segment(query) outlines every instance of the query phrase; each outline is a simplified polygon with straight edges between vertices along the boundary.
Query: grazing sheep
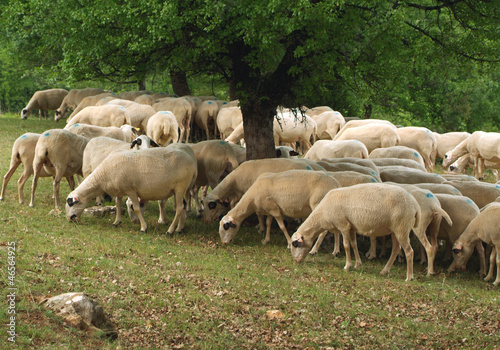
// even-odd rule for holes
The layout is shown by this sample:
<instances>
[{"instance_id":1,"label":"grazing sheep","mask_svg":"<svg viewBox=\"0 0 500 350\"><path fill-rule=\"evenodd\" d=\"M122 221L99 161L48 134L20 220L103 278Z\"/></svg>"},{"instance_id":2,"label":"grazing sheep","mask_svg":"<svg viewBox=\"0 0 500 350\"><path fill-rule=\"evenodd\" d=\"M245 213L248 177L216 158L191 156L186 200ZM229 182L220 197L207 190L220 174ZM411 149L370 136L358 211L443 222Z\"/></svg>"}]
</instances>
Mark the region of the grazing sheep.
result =
<instances>
[{"instance_id":1,"label":"grazing sheep","mask_svg":"<svg viewBox=\"0 0 500 350\"><path fill-rule=\"evenodd\" d=\"M345 157L341 158L322 158L321 161L325 161L331 163L353 163L361 166L368 167L375 171L378 175L379 174L379 170L377 165L370 159L366 159L349 157Z\"/></svg>"},{"instance_id":2,"label":"grazing sheep","mask_svg":"<svg viewBox=\"0 0 500 350\"><path fill-rule=\"evenodd\" d=\"M142 90L140 91L128 91L122 92L118 95L120 99L129 100L129 101L133 101L138 97L145 94L153 94L153 92L152 91Z\"/></svg>"},{"instance_id":3,"label":"grazing sheep","mask_svg":"<svg viewBox=\"0 0 500 350\"><path fill-rule=\"evenodd\" d=\"M463 174L447 174L445 173L440 175L448 181L468 181L479 182L479 180L472 176Z\"/></svg>"},{"instance_id":4,"label":"grazing sheep","mask_svg":"<svg viewBox=\"0 0 500 350\"><path fill-rule=\"evenodd\" d=\"M110 105L119 105L124 107L130 120L130 124L135 127L140 129L141 134L146 134L148 119L158 112L151 106L142 104L127 100L119 99L113 99L106 103Z\"/></svg>"},{"instance_id":5,"label":"grazing sheep","mask_svg":"<svg viewBox=\"0 0 500 350\"><path fill-rule=\"evenodd\" d=\"M409 168L418 169L416 170L426 171L425 167L420 163L416 161L410 159L396 158L370 158L370 159L375 165L380 166L403 166Z\"/></svg>"},{"instance_id":6,"label":"grazing sheep","mask_svg":"<svg viewBox=\"0 0 500 350\"><path fill-rule=\"evenodd\" d=\"M241 122L224 140L227 142L235 144L240 143L244 146L244 133L243 122Z\"/></svg>"},{"instance_id":7,"label":"grazing sheep","mask_svg":"<svg viewBox=\"0 0 500 350\"><path fill-rule=\"evenodd\" d=\"M246 161L246 148L245 148L240 145L229 143L229 144L232 148L238 160L238 163L241 164Z\"/></svg>"},{"instance_id":8,"label":"grazing sheep","mask_svg":"<svg viewBox=\"0 0 500 350\"><path fill-rule=\"evenodd\" d=\"M292 147L288 146L276 146L276 158L289 158L293 157L295 158L300 154L294 150L293 149Z\"/></svg>"},{"instance_id":9,"label":"grazing sheep","mask_svg":"<svg viewBox=\"0 0 500 350\"><path fill-rule=\"evenodd\" d=\"M177 120L175 116L172 112L168 111L160 111L155 114L148 119L146 131L147 136L154 140L158 145L162 146L166 146L171 141L175 143L179 142L178 125Z\"/></svg>"},{"instance_id":10,"label":"grazing sheep","mask_svg":"<svg viewBox=\"0 0 500 350\"><path fill-rule=\"evenodd\" d=\"M316 237L325 230L331 232L340 231L343 237L346 259L345 270L352 267L350 249L352 245L356 259L355 268L360 268L361 260L357 248L356 233L371 237L386 235L392 232L393 242L392 252L388 262L381 273L388 274L402 246L405 253L407 262L407 281L413 280L413 250L410 244L409 234L412 229L418 227L420 219L420 208L414 197L407 191L397 186L385 184L361 184L350 187L331 190L318 205L292 236L292 247L291 252L295 262L301 262L307 255Z\"/></svg>"},{"instance_id":11,"label":"grazing sheep","mask_svg":"<svg viewBox=\"0 0 500 350\"><path fill-rule=\"evenodd\" d=\"M302 159L273 158L273 159L248 160L240 165L228 175L203 199L203 210L204 220L207 224L218 219L220 215L225 214L228 210L229 204L228 200L235 204L244 194L253 183L258 176L265 172L279 172L296 169L305 170L325 170L321 166L315 165Z\"/></svg>"},{"instance_id":12,"label":"grazing sheep","mask_svg":"<svg viewBox=\"0 0 500 350\"><path fill-rule=\"evenodd\" d=\"M369 167L349 162L331 162L323 160L317 162L318 165L322 167L326 170L330 172L347 171L355 171L359 173L371 176L375 178L377 182L381 182L381 179L378 170L376 171Z\"/></svg>"},{"instance_id":13,"label":"grazing sheep","mask_svg":"<svg viewBox=\"0 0 500 350\"><path fill-rule=\"evenodd\" d=\"M134 101L135 102L142 104L151 106L155 103L155 99L153 95L149 94L144 94L135 98Z\"/></svg>"},{"instance_id":14,"label":"grazing sheep","mask_svg":"<svg viewBox=\"0 0 500 350\"><path fill-rule=\"evenodd\" d=\"M392 158L409 159L417 162L421 164L425 169L425 163L421 155L414 149L404 146L391 146L393 147L375 149L371 151L369 157L370 159L381 158Z\"/></svg>"},{"instance_id":15,"label":"grazing sheep","mask_svg":"<svg viewBox=\"0 0 500 350\"><path fill-rule=\"evenodd\" d=\"M455 253L454 268L461 269L465 269L468 261L473 251L475 246L484 242L489 245L493 246L492 256L496 256L497 275L493 284L496 286L500 285L500 203L492 203L483 209L469 224L465 230L455 242L453 246L453 252ZM487 282L493 278L493 268L491 259L490 264L490 270L485 279ZM484 256L481 256L484 265L485 265Z\"/></svg>"},{"instance_id":16,"label":"grazing sheep","mask_svg":"<svg viewBox=\"0 0 500 350\"><path fill-rule=\"evenodd\" d=\"M462 196L461 192L457 189L451 185L443 183L442 184L432 183L418 183L413 185L430 191L434 194L446 194L453 195Z\"/></svg>"},{"instance_id":17,"label":"grazing sheep","mask_svg":"<svg viewBox=\"0 0 500 350\"><path fill-rule=\"evenodd\" d=\"M441 134L434 132L434 135L437 141L437 153L436 157L439 158L444 159L446 153L456 147L459 143L468 138L472 134L465 132L452 132Z\"/></svg>"},{"instance_id":18,"label":"grazing sheep","mask_svg":"<svg viewBox=\"0 0 500 350\"><path fill-rule=\"evenodd\" d=\"M341 113L331 110L330 111L326 111L319 114L314 114L310 115L307 110L305 115L309 115L317 124L317 130L316 135L317 139L329 139L333 140L335 136L338 132L346 123L344 118Z\"/></svg>"},{"instance_id":19,"label":"grazing sheep","mask_svg":"<svg viewBox=\"0 0 500 350\"><path fill-rule=\"evenodd\" d=\"M34 177L32 181L31 200L30 207L34 207L34 198L37 185L38 179L42 174L42 168L48 173L54 176L53 187L53 196L56 210L60 208L59 191L60 180L64 177L68 178L76 174L82 175L82 166L83 152L88 142L87 138L72 133L63 129L52 129L44 132L40 137L35 148L35 156L33 161Z\"/></svg>"},{"instance_id":20,"label":"grazing sheep","mask_svg":"<svg viewBox=\"0 0 500 350\"><path fill-rule=\"evenodd\" d=\"M30 176L34 173L33 166L33 161L35 157L35 148L41 134L29 133L25 133L14 141L12 149L10 167L8 171L4 176L0 197L0 201L4 200L7 185L10 179L20 164L22 164L24 168L23 172L18 181L18 193L19 203L24 204L24 194L23 189L26 182ZM73 176L66 178L72 191L74 188L75 184ZM49 177L53 175L48 173L42 168L38 177Z\"/></svg>"},{"instance_id":21,"label":"grazing sheep","mask_svg":"<svg viewBox=\"0 0 500 350\"><path fill-rule=\"evenodd\" d=\"M107 92L99 88L87 88L83 89L74 89L70 90L63 100L60 105L57 109L55 113L55 122L66 117L67 110L70 108L75 109L82 100L82 99L86 97L100 94L105 92Z\"/></svg>"},{"instance_id":22,"label":"grazing sheep","mask_svg":"<svg viewBox=\"0 0 500 350\"><path fill-rule=\"evenodd\" d=\"M291 249L291 240L284 223L283 216L295 218L306 218L330 190L340 187L340 183L328 174L320 172L312 172L308 170L291 170L278 173L265 173L259 176L245 193L237 204L220 220L219 233L223 244L228 244L233 240L244 220L250 215L254 213L258 215L267 215L266 230L266 236L262 244L269 243L272 219L274 216L287 240L288 248Z\"/></svg>"},{"instance_id":23,"label":"grazing sheep","mask_svg":"<svg viewBox=\"0 0 500 350\"><path fill-rule=\"evenodd\" d=\"M330 112L334 110L331 107L327 106L316 106L318 107L308 108L300 108L305 111L304 112L304 113L312 117L316 116L325 112Z\"/></svg>"},{"instance_id":24,"label":"grazing sheep","mask_svg":"<svg viewBox=\"0 0 500 350\"><path fill-rule=\"evenodd\" d=\"M414 169L401 166L388 166L386 167L379 167L380 171L380 177L383 182L395 182L401 184L431 183L443 183L447 180L437 174L424 172L424 171Z\"/></svg>"},{"instance_id":25,"label":"grazing sheep","mask_svg":"<svg viewBox=\"0 0 500 350\"><path fill-rule=\"evenodd\" d=\"M465 168L474 166L473 161L469 153L467 153L460 157L453 163L449 166L449 170L454 173L458 173L463 172ZM485 161L484 163L485 169L490 169L495 177L495 181L498 181L499 176L498 171L500 168L500 162L493 162ZM470 177L474 179L476 178Z\"/></svg>"},{"instance_id":26,"label":"grazing sheep","mask_svg":"<svg viewBox=\"0 0 500 350\"><path fill-rule=\"evenodd\" d=\"M228 107L224 106L224 108L218 107L220 108L216 118L216 122L217 128L220 134L220 139L225 140L236 128L239 125L243 123L241 108L236 106L234 107ZM241 125L241 130L243 127Z\"/></svg>"},{"instance_id":27,"label":"grazing sheep","mask_svg":"<svg viewBox=\"0 0 500 350\"><path fill-rule=\"evenodd\" d=\"M157 102L152 106L157 112L162 111L171 111L175 115L180 131L179 142L189 142L192 115L194 114L192 106L190 102L183 98L165 98L167 99L162 99L158 102Z\"/></svg>"},{"instance_id":28,"label":"grazing sheep","mask_svg":"<svg viewBox=\"0 0 500 350\"><path fill-rule=\"evenodd\" d=\"M394 126L383 123L375 123L344 129L349 123L347 123L345 127L337 134L334 140L338 141L345 140L357 140L362 142L370 152L377 148L384 148L394 146L398 144L400 140L399 136Z\"/></svg>"},{"instance_id":29,"label":"grazing sheep","mask_svg":"<svg viewBox=\"0 0 500 350\"><path fill-rule=\"evenodd\" d=\"M219 109L217 103L212 100L207 100L202 102L197 111L195 117L195 122L200 129L206 134L206 139L209 140L210 138L210 131L213 131L214 138L218 137L217 136L217 124L216 120Z\"/></svg>"},{"instance_id":30,"label":"grazing sheep","mask_svg":"<svg viewBox=\"0 0 500 350\"><path fill-rule=\"evenodd\" d=\"M500 162L500 133L475 131L471 136L467 144L467 148L474 162L474 171L477 178L483 179L484 163L488 161L495 163Z\"/></svg>"},{"instance_id":31,"label":"grazing sheep","mask_svg":"<svg viewBox=\"0 0 500 350\"><path fill-rule=\"evenodd\" d=\"M69 120L64 129L68 129L75 124L87 124L105 127L111 126L120 127L126 124L131 125L130 119L124 107L117 105L105 105L101 106L90 106L83 109Z\"/></svg>"},{"instance_id":32,"label":"grazing sheep","mask_svg":"<svg viewBox=\"0 0 500 350\"><path fill-rule=\"evenodd\" d=\"M127 196L131 199L134 211L139 217L142 232L146 231L147 225L140 211L139 199L144 200L165 200L174 195L175 203L175 216L167 232L171 233L182 230L184 225L184 196L196 175L196 164L191 156L183 150L172 147L160 147L162 148L146 149L139 152L131 151L119 151L111 154L67 197L66 210L66 216L70 221L77 220L91 199L106 193L117 198L117 215L114 225L118 225L121 221L121 201L123 196ZM115 172L113 176L109 176L113 169L122 169L123 171Z\"/></svg>"},{"instance_id":33,"label":"grazing sheep","mask_svg":"<svg viewBox=\"0 0 500 350\"><path fill-rule=\"evenodd\" d=\"M467 138L462 141L451 150L450 150L444 154L442 165L444 169L446 169L453 163L461 157L469 153L468 152L467 146L470 138L471 137Z\"/></svg>"},{"instance_id":34,"label":"grazing sheep","mask_svg":"<svg viewBox=\"0 0 500 350\"><path fill-rule=\"evenodd\" d=\"M347 157L367 159L368 157L368 151L365 145L361 142L357 140L334 141L328 140L317 140L304 156L304 158L318 161L324 158L343 158Z\"/></svg>"},{"instance_id":35,"label":"grazing sheep","mask_svg":"<svg viewBox=\"0 0 500 350\"><path fill-rule=\"evenodd\" d=\"M107 97L111 97L116 98L117 95L111 92L107 92L96 95L84 97L74 110L72 112L67 119L67 123L75 115L79 112L86 107L92 106L96 106L98 102Z\"/></svg>"},{"instance_id":36,"label":"grazing sheep","mask_svg":"<svg viewBox=\"0 0 500 350\"><path fill-rule=\"evenodd\" d=\"M316 121L306 115L302 115L291 112L285 112L275 115L273 125L273 130L275 146L279 146L280 142L290 144L296 149L295 143L300 141L301 153L304 154L311 148L311 144L310 140L313 139L314 144L317 127Z\"/></svg>"},{"instance_id":37,"label":"grazing sheep","mask_svg":"<svg viewBox=\"0 0 500 350\"><path fill-rule=\"evenodd\" d=\"M403 127L397 129L397 132L400 137L399 145L408 147L417 150L424 160L427 171L432 172L434 168L437 151L437 141L434 135L429 129L422 127Z\"/></svg>"},{"instance_id":38,"label":"grazing sheep","mask_svg":"<svg viewBox=\"0 0 500 350\"><path fill-rule=\"evenodd\" d=\"M66 130L78 135L83 136L89 139L101 136L104 136L127 142L131 142L135 137L135 129L130 125L123 125L120 127L104 127L86 124L74 124Z\"/></svg>"},{"instance_id":39,"label":"grazing sheep","mask_svg":"<svg viewBox=\"0 0 500 350\"><path fill-rule=\"evenodd\" d=\"M350 118L343 118L347 121L345 125L342 127L334 138L334 140L337 140L346 130L357 127L364 126L368 124L380 124L387 125L391 127L396 131L396 126L390 122L386 120L376 119L371 119L361 120L358 118L350 120L347 120Z\"/></svg>"},{"instance_id":40,"label":"grazing sheep","mask_svg":"<svg viewBox=\"0 0 500 350\"><path fill-rule=\"evenodd\" d=\"M448 181L444 183L451 185L460 191L464 196L468 197L476 203L479 208L482 208L488 204L495 201L498 196L500 196L500 185L481 182L463 181Z\"/></svg>"},{"instance_id":41,"label":"grazing sheep","mask_svg":"<svg viewBox=\"0 0 500 350\"><path fill-rule=\"evenodd\" d=\"M64 89L50 89L44 90L36 91L31 98L26 107L22 109L21 116L22 119L27 119L33 109L39 109L39 118L41 121L42 117L48 118L48 110L56 110L60 105L68 93L68 91Z\"/></svg>"}]
</instances>

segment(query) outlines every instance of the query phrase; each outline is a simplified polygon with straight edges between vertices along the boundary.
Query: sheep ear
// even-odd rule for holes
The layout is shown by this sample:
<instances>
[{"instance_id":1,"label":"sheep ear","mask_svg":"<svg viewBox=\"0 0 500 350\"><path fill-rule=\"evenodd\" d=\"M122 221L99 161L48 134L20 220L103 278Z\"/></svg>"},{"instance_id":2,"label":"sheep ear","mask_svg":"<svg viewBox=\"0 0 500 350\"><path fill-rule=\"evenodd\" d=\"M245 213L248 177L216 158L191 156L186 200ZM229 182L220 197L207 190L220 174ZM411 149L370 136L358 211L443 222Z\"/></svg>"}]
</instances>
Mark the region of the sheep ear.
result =
<instances>
[{"instance_id":1,"label":"sheep ear","mask_svg":"<svg viewBox=\"0 0 500 350\"><path fill-rule=\"evenodd\" d=\"M137 135L139 130L141 129L135 127L131 127L131 130L134 135Z\"/></svg>"},{"instance_id":2,"label":"sheep ear","mask_svg":"<svg viewBox=\"0 0 500 350\"><path fill-rule=\"evenodd\" d=\"M211 211L212 210L216 208L217 204L216 202L212 201L213 202L209 202L208 207Z\"/></svg>"},{"instance_id":3,"label":"sheep ear","mask_svg":"<svg viewBox=\"0 0 500 350\"><path fill-rule=\"evenodd\" d=\"M138 145L138 140L136 139L132 141L130 148L133 148L137 143Z\"/></svg>"},{"instance_id":4,"label":"sheep ear","mask_svg":"<svg viewBox=\"0 0 500 350\"><path fill-rule=\"evenodd\" d=\"M458 243L460 244L456 244L458 245L453 249L452 250L454 254L458 254L462 251L463 247L462 243Z\"/></svg>"},{"instance_id":5,"label":"sheep ear","mask_svg":"<svg viewBox=\"0 0 500 350\"><path fill-rule=\"evenodd\" d=\"M304 243L302 237L301 237L297 239L292 242L292 246L296 248L301 247L302 247Z\"/></svg>"},{"instance_id":6,"label":"sheep ear","mask_svg":"<svg viewBox=\"0 0 500 350\"><path fill-rule=\"evenodd\" d=\"M75 198L68 198L67 201L68 205L71 207L79 202L77 198L78 197L73 197Z\"/></svg>"},{"instance_id":7,"label":"sheep ear","mask_svg":"<svg viewBox=\"0 0 500 350\"><path fill-rule=\"evenodd\" d=\"M223 226L224 230L228 230L230 227L229 223L224 223Z\"/></svg>"},{"instance_id":8,"label":"sheep ear","mask_svg":"<svg viewBox=\"0 0 500 350\"><path fill-rule=\"evenodd\" d=\"M155 141L151 140L150 141L150 146L155 147L160 147Z\"/></svg>"}]
</instances>

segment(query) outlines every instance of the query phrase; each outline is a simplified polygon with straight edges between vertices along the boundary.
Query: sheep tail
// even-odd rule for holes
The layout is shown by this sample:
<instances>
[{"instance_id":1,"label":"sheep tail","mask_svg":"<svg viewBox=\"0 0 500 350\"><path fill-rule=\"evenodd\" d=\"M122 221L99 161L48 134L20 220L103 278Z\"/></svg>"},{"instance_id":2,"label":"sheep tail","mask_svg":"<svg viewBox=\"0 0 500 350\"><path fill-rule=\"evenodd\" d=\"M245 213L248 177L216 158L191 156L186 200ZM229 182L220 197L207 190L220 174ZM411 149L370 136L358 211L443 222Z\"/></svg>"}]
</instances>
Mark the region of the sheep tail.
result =
<instances>
[{"instance_id":1,"label":"sheep tail","mask_svg":"<svg viewBox=\"0 0 500 350\"><path fill-rule=\"evenodd\" d=\"M451 227L453 223L450 216L449 215L444 209L440 208L436 208L436 212L442 216Z\"/></svg>"},{"instance_id":2,"label":"sheep tail","mask_svg":"<svg viewBox=\"0 0 500 350\"><path fill-rule=\"evenodd\" d=\"M420 208L418 208L416 213L415 216L415 222L413 228L415 229L419 226L421 219L421 215Z\"/></svg>"}]
</instances>

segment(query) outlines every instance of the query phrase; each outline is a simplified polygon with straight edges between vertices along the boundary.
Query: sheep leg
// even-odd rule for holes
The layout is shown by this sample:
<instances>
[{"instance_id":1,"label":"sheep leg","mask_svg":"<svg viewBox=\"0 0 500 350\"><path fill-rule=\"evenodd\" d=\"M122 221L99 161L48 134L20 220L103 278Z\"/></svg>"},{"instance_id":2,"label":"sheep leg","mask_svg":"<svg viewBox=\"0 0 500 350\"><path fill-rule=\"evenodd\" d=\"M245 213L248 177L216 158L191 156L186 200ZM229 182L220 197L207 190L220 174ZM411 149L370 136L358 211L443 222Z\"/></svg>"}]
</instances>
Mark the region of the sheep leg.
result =
<instances>
[{"instance_id":1,"label":"sheep leg","mask_svg":"<svg viewBox=\"0 0 500 350\"><path fill-rule=\"evenodd\" d=\"M169 234L173 234L174 230L178 232L182 232L181 231L184 227L184 220L185 214L183 202L185 197L178 192L174 194L175 214L175 215L173 220L167 232Z\"/></svg>"},{"instance_id":2,"label":"sheep leg","mask_svg":"<svg viewBox=\"0 0 500 350\"><path fill-rule=\"evenodd\" d=\"M287 248L290 249L291 249L292 245L292 242L281 215L275 217L276 221L277 221L280 228L284 234L286 238L287 242Z\"/></svg>"},{"instance_id":3,"label":"sheep leg","mask_svg":"<svg viewBox=\"0 0 500 350\"><path fill-rule=\"evenodd\" d=\"M129 198L130 198L132 202L133 210L139 219L141 226L140 232L146 232L147 228L147 225L143 216L140 209L140 205L138 196L135 194L129 194Z\"/></svg>"},{"instance_id":4,"label":"sheep leg","mask_svg":"<svg viewBox=\"0 0 500 350\"><path fill-rule=\"evenodd\" d=\"M346 255L346 264L344 268L345 270L349 270L352 266L351 256L350 247L350 230L348 231L341 231L343 239L344 247Z\"/></svg>"},{"instance_id":5,"label":"sheep leg","mask_svg":"<svg viewBox=\"0 0 500 350\"><path fill-rule=\"evenodd\" d=\"M42 168L43 166L43 162L39 162L34 170L34 177L32 181L31 198L31 200L29 206L32 207L34 206L34 198L38 181L39 176Z\"/></svg>"},{"instance_id":6,"label":"sheep leg","mask_svg":"<svg viewBox=\"0 0 500 350\"><path fill-rule=\"evenodd\" d=\"M385 266L381 272L381 275L387 275L389 272L401 249L400 243L399 242L394 234L391 234L392 240L392 249L390 257L388 261Z\"/></svg>"},{"instance_id":7,"label":"sheep leg","mask_svg":"<svg viewBox=\"0 0 500 350\"><path fill-rule=\"evenodd\" d=\"M267 244L270 240L270 234L273 217L271 216L267 216L266 219L266 234L265 238L262 242L263 245Z\"/></svg>"},{"instance_id":8,"label":"sheep leg","mask_svg":"<svg viewBox=\"0 0 500 350\"><path fill-rule=\"evenodd\" d=\"M70 177L66 177L66 179L68 183L70 189L72 192L75 188L75 181L74 176L68 176Z\"/></svg>"},{"instance_id":9,"label":"sheep leg","mask_svg":"<svg viewBox=\"0 0 500 350\"><path fill-rule=\"evenodd\" d=\"M53 186L53 195L55 204L55 208L58 209L60 208L60 202L59 193L60 183L62 176L59 175L57 169L56 172L56 176L54 177Z\"/></svg>"},{"instance_id":10,"label":"sheep leg","mask_svg":"<svg viewBox=\"0 0 500 350\"><path fill-rule=\"evenodd\" d=\"M111 225L116 226L117 226L121 224L121 209L122 197L116 197L115 204L116 211L116 215L115 222Z\"/></svg>"},{"instance_id":11,"label":"sheep leg","mask_svg":"<svg viewBox=\"0 0 500 350\"><path fill-rule=\"evenodd\" d=\"M419 225L414 231L415 234L419 240L421 244L425 250L427 256L428 264L428 269L427 276L429 276L435 273L434 270L435 250L429 242L426 235L425 231L426 227L423 225ZM406 255L406 250L405 253Z\"/></svg>"},{"instance_id":12,"label":"sheep leg","mask_svg":"<svg viewBox=\"0 0 500 350\"><path fill-rule=\"evenodd\" d=\"M484 166L484 159L480 157L479 159L478 157L478 166L477 164L478 172L478 178L479 180L483 180Z\"/></svg>"},{"instance_id":13,"label":"sheep leg","mask_svg":"<svg viewBox=\"0 0 500 350\"><path fill-rule=\"evenodd\" d=\"M495 267L496 253L497 255L496 248L495 246L494 249L492 249L489 260L489 269L488 274L484 279L485 281L489 281L493 279L494 269Z\"/></svg>"},{"instance_id":14,"label":"sheep leg","mask_svg":"<svg viewBox=\"0 0 500 350\"><path fill-rule=\"evenodd\" d=\"M1 202L4 198L5 193L7 185L15 171L21 163L19 160L14 163L8 171L4 176L0 197ZM26 168L21 177L22 178L23 177L25 172L26 172ZM20 202L21 204L21 196L19 196ZM18 187L19 189L19 184Z\"/></svg>"},{"instance_id":15,"label":"sheep leg","mask_svg":"<svg viewBox=\"0 0 500 350\"><path fill-rule=\"evenodd\" d=\"M362 263L358 249L357 242L356 232L351 232L350 238L351 242L350 242L355 256L355 260L356 260L354 268L357 269L358 269L361 267Z\"/></svg>"},{"instance_id":16,"label":"sheep leg","mask_svg":"<svg viewBox=\"0 0 500 350\"><path fill-rule=\"evenodd\" d=\"M159 216L158 223L161 224L167 224L168 222L165 209L166 200L160 200L159 202L158 200L159 212Z\"/></svg>"},{"instance_id":17,"label":"sheep leg","mask_svg":"<svg viewBox=\"0 0 500 350\"><path fill-rule=\"evenodd\" d=\"M24 203L24 186L29 177L33 174L33 171L32 166L29 166L29 171L27 166L26 166L22 175L19 179L17 184L18 188L18 193L19 203L22 204ZM3 198L4 190L2 187L2 200Z\"/></svg>"},{"instance_id":18,"label":"sheep leg","mask_svg":"<svg viewBox=\"0 0 500 350\"><path fill-rule=\"evenodd\" d=\"M339 232L334 232L334 249L332 253L332 254L335 258L340 252L340 240L341 236Z\"/></svg>"},{"instance_id":19,"label":"sheep leg","mask_svg":"<svg viewBox=\"0 0 500 350\"><path fill-rule=\"evenodd\" d=\"M316 241L315 245L313 247L309 253L309 254L313 255L317 254L318 250L322 243L325 237L328 232L329 231L325 231L321 233Z\"/></svg>"},{"instance_id":20,"label":"sheep leg","mask_svg":"<svg viewBox=\"0 0 500 350\"><path fill-rule=\"evenodd\" d=\"M399 243L402 247L405 253L406 258L407 262L407 275L406 282L410 281L414 279L413 270L413 266L414 252L410 244L409 236L405 236L401 237L400 235L401 238Z\"/></svg>"},{"instance_id":21,"label":"sheep leg","mask_svg":"<svg viewBox=\"0 0 500 350\"><path fill-rule=\"evenodd\" d=\"M496 258L497 274L496 279L493 284L496 286L500 285L500 248L497 246L495 247L496 251Z\"/></svg>"},{"instance_id":22,"label":"sheep leg","mask_svg":"<svg viewBox=\"0 0 500 350\"><path fill-rule=\"evenodd\" d=\"M203 214L203 208L199 197L199 193L200 187L196 185L195 185L192 190L192 196L195 203L197 217L201 217Z\"/></svg>"},{"instance_id":23,"label":"sheep leg","mask_svg":"<svg viewBox=\"0 0 500 350\"><path fill-rule=\"evenodd\" d=\"M485 253L484 248L481 241L479 241L475 246L478 252L480 263L480 271L479 273L481 277L486 276L486 264Z\"/></svg>"},{"instance_id":24,"label":"sheep leg","mask_svg":"<svg viewBox=\"0 0 500 350\"><path fill-rule=\"evenodd\" d=\"M258 232L262 234L263 233L266 231L266 227L264 221L264 216L262 215L257 215L258 221L259 221L258 228Z\"/></svg>"},{"instance_id":25,"label":"sheep leg","mask_svg":"<svg viewBox=\"0 0 500 350\"><path fill-rule=\"evenodd\" d=\"M376 258L376 248L377 242L376 237L370 237L370 247L368 252L367 252L365 256L370 260L372 260Z\"/></svg>"}]
</instances>

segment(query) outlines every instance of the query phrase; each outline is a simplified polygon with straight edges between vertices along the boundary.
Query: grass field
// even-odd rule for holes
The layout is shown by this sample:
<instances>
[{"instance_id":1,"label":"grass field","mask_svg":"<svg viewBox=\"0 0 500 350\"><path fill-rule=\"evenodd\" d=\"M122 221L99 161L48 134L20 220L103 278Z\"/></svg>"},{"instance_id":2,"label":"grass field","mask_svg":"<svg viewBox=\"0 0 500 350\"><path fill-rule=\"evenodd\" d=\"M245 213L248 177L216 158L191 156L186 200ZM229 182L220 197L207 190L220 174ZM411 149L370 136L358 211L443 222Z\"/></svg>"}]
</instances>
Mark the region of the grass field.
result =
<instances>
[{"instance_id":1,"label":"grass field","mask_svg":"<svg viewBox=\"0 0 500 350\"><path fill-rule=\"evenodd\" d=\"M139 233L139 225L133 224L126 217L118 228L112 227L113 217L83 217L79 224L69 223L62 212L59 217L49 213L53 207L51 180L42 178L37 188L36 207L18 204L16 182L22 172L19 168L8 186L6 199L0 203L0 285L6 301L8 291L7 242L16 243L16 271L14 285L18 289L15 305L16 329L15 348L60 349L151 349L166 348L181 349L457 349L500 349L500 290L477 276L478 262L473 258L469 264L469 272L447 274L442 249L438 252L435 276L426 277L425 267L415 263L415 281L405 284L406 262L395 264L388 277L379 275L387 258L364 262L360 270L344 271L345 258L342 252L336 259L331 256L332 244L325 241L318 255L309 257L301 264L294 264L282 233L276 228L268 245L260 245L263 238L252 225L242 228L231 245L221 246L217 223L207 226L192 213L188 217L184 234L165 235L167 227L156 223L158 212L156 206L150 205L146 217L149 228L146 234ZM99 301L118 329L118 338L114 341L70 327L38 302L45 297L67 292L84 292ZM0 172L2 176L8 171L12 143L26 131L39 132L64 125L32 117L23 121L17 116L0 116ZM0 348L14 348L7 338L8 307L5 301L0 308L1 327ZM279 310L284 317L275 319L265 317L268 310ZM70 190L64 180L61 186L61 196L64 201ZM360 251L368 250L368 242L359 239ZM31 184L29 180L24 191L28 203ZM172 220L174 214L170 205L167 215Z\"/></svg>"}]
</instances>

